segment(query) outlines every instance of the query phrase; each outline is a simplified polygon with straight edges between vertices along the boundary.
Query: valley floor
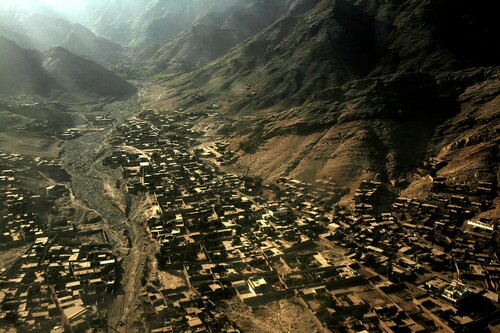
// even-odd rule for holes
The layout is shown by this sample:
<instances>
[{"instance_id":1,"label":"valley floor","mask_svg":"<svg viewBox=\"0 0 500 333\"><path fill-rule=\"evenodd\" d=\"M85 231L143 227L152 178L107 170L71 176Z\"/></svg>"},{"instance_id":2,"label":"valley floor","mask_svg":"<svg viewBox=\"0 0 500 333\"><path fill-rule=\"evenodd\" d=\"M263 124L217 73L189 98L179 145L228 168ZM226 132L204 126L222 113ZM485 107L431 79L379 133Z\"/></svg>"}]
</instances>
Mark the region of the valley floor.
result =
<instances>
[{"instance_id":1,"label":"valley floor","mask_svg":"<svg viewBox=\"0 0 500 333\"><path fill-rule=\"evenodd\" d=\"M277 177L275 182L264 184L247 170L238 176L222 170L238 158L224 140L199 145L203 135L194 125L207 116L204 112L163 111L147 109L134 101L113 103L105 106L106 118L88 126L81 134L63 142L57 158L36 158L2 154L2 197L7 199L2 207L3 255L11 257L2 270L2 326L22 332L31 325L41 330L64 328L70 331L92 328L102 331L201 332L321 332L364 329L373 333L395 325L417 330L445 330L481 329L500 312L500 306L492 300L498 287L497 235L491 232L495 222L491 220L475 220L474 216L492 209L495 190L487 181L476 189L434 177L428 185L434 189L432 195L415 198L396 197L388 185L375 181L363 181L355 192L349 208L338 204L351 190L327 178L307 183L288 177ZM18 184L36 184L38 196ZM472 309L466 304L482 304Z\"/></svg>"}]
</instances>

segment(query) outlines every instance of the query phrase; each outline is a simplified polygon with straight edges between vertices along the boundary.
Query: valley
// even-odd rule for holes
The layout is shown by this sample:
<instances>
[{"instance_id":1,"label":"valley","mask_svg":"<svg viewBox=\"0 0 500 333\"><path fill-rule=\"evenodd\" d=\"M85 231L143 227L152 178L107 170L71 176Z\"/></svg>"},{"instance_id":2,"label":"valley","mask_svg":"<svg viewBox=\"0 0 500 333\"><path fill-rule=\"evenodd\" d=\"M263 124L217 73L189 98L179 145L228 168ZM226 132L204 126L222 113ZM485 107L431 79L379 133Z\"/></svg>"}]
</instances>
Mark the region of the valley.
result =
<instances>
[{"instance_id":1,"label":"valley","mask_svg":"<svg viewBox=\"0 0 500 333\"><path fill-rule=\"evenodd\" d=\"M500 68L490 4L481 12L459 0L451 10L436 0L413 1L292 0L268 2L258 0L114 1L83 0L75 12L39 0L29 8L0 1L0 331L19 332L335 332L496 332L500 315L499 211Z\"/></svg>"},{"instance_id":2,"label":"valley","mask_svg":"<svg viewBox=\"0 0 500 333\"><path fill-rule=\"evenodd\" d=\"M361 313L384 317L379 310L404 305L392 297L398 293L389 286L405 281L405 292L422 294L426 281L435 281L453 288L460 273L454 272L443 250L450 245L441 237L453 237L457 231L437 233L435 227L447 215L453 224L462 223L462 237L489 238L486 219L483 231L469 229L470 217L491 210L494 190L491 183L480 181L482 188L470 189L461 183L430 176L431 195L417 198L399 196L389 200L391 188L378 181L363 181L350 197L352 201L345 206L352 189L337 183L332 178L306 183L286 176L264 183L251 175L251 168L236 175L222 171L236 156L230 149L231 143L218 140L203 142L204 134L197 129L211 117L211 111L193 112L149 109L134 100L103 105L112 125L80 127L81 136L62 142L57 158L69 181L62 183L68 192L58 196L50 213L53 222L70 217L73 229L64 229L54 224L45 226L43 236L59 229L53 241L62 242L66 233L84 239L88 233L103 232L116 261L114 282L93 309L82 315L94 316L92 327L120 332L205 327L213 331L231 330L280 332L293 331L331 331L340 325L349 327L351 317L335 316L326 317L322 311L339 305L321 305L330 298L339 302L346 295L364 305ZM398 311L392 319L422 325L413 315ZM84 326L63 312L63 318L75 331ZM193 322L181 319L191 306L197 311ZM494 270L489 270L486 288L494 285ZM311 143L316 144L328 135L328 131L317 137L311 137ZM50 184L61 184L59 179L43 174ZM427 222L421 224L407 217L409 212ZM369 320L361 320L366 327L375 330L377 326ZM376 227L385 229L386 237L383 242ZM453 330L461 323L450 321L445 325ZM91 296L85 288L81 294L83 302ZM488 250L491 245L481 242L478 249ZM5 273L15 277L15 264ZM274 322L276 314L283 317L279 326ZM23 183L25 171L15 170ZM54 247L53 243L45 245L48 252ZM386 266L380 266L380 260L386 260ZM368 251L360 250L364 243ZM292 318L304 318L299 323ZM311 293L322 295L311 298ZM461 247L455 242L455 251ZM18 328L24 330L20 320Z\"/></svg>"}]
</instances>

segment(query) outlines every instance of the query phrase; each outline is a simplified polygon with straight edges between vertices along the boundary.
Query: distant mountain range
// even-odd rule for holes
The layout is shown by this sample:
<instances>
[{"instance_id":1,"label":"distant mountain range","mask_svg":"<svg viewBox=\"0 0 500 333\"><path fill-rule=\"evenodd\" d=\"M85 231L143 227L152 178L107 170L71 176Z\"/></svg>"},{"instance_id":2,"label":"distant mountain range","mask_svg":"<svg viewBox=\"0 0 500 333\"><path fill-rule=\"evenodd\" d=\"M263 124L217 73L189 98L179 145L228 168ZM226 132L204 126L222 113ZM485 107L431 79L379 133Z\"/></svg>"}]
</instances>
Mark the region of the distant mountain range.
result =
<instances>
[{"instance_id":1,"label":"distant mountain range","mask_svg":"<svg viewBox=\"0 0 500 333\"><path fill-rule=\"evenodd\" d=\"M61 18L55 17L51 17L40 14L22 14L4 13L0 15L0 35L12 40L24 48L35 49L43 52L59 46L66 48L72 52L102 64L116 63L122 60L124 56L122 52L123 50L121 46L111 41L104 38L98 37L87 28L79 24L74 24Z\"/></svg>"},{"instance_id":2,"label":"distant mountain range","mask_svg":"<svg viewBox=\"0 0 500 333\"><path fill-rule=\"evenodd\" d=\"M490 66L498 63L500 52L495 42L494 20L487 11L482 10L467 16L468 8L466 1L458 0L449 11L438 5L440 1L429 0L419 1L384 1L374 0L359 2L347 0L325 1L303 0L300 7L295 1L295 11L279 18L274 24L254 35L215 61L184 77L183 89L198 89L206 84L223 92L225 87L238 84L248 85L259 92L259 97L253 100L245 99L243 105L237 105L238 110L256 110L280 104L295 105L302 103L315 93L327 88L355 80L395 73L422 72L445 72L477 66ZM197 44L201 49L204 42L209 44L210 38ZM456 37L458 31L463 31L463 39ZM210 81L217 77L216 85Z\"/></svg>"},{"instance_id":3,"label":"distant mountain range","mask_svg":"<svg viewBox=\"0 0 500 333\"><path fill-rule=\"evenodd\" d=\"M179 34L172 40L157 50L147 61L152 72L165 71L185 72L195 69L220 56L224 55L227 51L275 22L290 9L291 0L284 0L279 2L253 1L240 2L221 12L210 12L193 22L191 26Z\"/></svg>"},{"instance_id":4,"label":"distant mountain range","mask_svg":"<svg viewBox=\"0 0 500 333\"><path fill-rule=\"evenodd\" d=\"M41 52L22 48L12 41L0 36L0 95L36 94L47 97L53 97L65 93L88 96L119 97L128 95L134 92L135 88L125 80L96 63L76 55L60 47L55 48L43 54Z\"/></svg>"},{"instance_id":5,"label":"distant mountain range","mask_svg":"<svg viewBox=\"0 0 500 333\"><path fill-rule=\"evenodd\" d=\"M223 11L229 6L245 1L241 0L185 0L181 1L171 0L113 0L109 1L99 1L98 4L89 5L89 9L93 9L86 22L88 26L102 36L132 48L142 48L157 44L162 45L171 40L184 29L189 28L191 24L206 13L214 13Z\"/></svg>"}]
</instances>

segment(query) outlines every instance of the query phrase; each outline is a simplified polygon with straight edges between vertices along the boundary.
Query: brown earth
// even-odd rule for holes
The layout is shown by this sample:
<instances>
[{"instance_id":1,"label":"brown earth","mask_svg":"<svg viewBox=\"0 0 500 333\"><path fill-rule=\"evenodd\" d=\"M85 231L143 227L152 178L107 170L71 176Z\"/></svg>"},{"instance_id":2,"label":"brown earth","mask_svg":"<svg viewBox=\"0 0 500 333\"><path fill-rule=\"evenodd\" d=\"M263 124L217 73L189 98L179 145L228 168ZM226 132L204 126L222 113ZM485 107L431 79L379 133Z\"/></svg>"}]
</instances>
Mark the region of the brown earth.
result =
<instances>
[{"instance_id":1,"label":"brown earth","mask_svg":"<svg viewBox=\"0 0 500 333\"><path fill-rule=\"evenodd\" d=\"M225 309L228 318L232 321L246 333L260 333L264 332L269 333L314 332L327 332L329 331L318 327L312 319L312 314L309 314L305 308L294 299L286 299L269 303L263 306L253 309L247 306L237 299L227 302Z\"/></svg>"}]
</instances>

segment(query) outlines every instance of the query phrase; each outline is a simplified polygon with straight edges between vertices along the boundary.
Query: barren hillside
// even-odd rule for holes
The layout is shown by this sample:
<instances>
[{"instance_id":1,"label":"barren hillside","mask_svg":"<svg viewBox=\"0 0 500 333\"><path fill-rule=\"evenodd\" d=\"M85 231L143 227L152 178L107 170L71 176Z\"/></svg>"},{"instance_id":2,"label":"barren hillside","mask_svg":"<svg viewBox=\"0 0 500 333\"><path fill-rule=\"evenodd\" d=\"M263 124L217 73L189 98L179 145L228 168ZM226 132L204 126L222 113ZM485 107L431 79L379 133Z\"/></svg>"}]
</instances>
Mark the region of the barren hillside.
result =
<instances>
[{"instance_id":1,"label":"barren hillside","mask_svg":"<svg viewBox=\"0 0 500 333\"><path fill-rule=\"evenodd\" d=\"M486 178L497 177L498 165L492 157L499 137L495 129L498 121L498 110L490 105L498 95L498 68L499 50L496 45L491 3L484 2L481 10L471 9L465 1L457 1L451 9L440 1L367 0L363 1L339 0L335 1L304 1L275 23L200 69L187 74L157 81L165 87L164 93L155 95L154 107L175 100L184 108L202 109L216 103L222 116L216 122L224 125L226 135L241 158L230 168L242 171L249 170L272 180L285 174L310 181L320 177L333 177L349 184L373 176L406 186L413 181L414 173L426 159L433 157L443 158L449 165L441 172L471 175L476 169L489 170ZM463 141L475 143L457 143L453 147L469 152L450 150L447 145ZM463 120L478 118L486 121ZM488 127L489 135L482 134ZM470 163L462 162L470 158Z\"/></svg>"}]
</instances>

